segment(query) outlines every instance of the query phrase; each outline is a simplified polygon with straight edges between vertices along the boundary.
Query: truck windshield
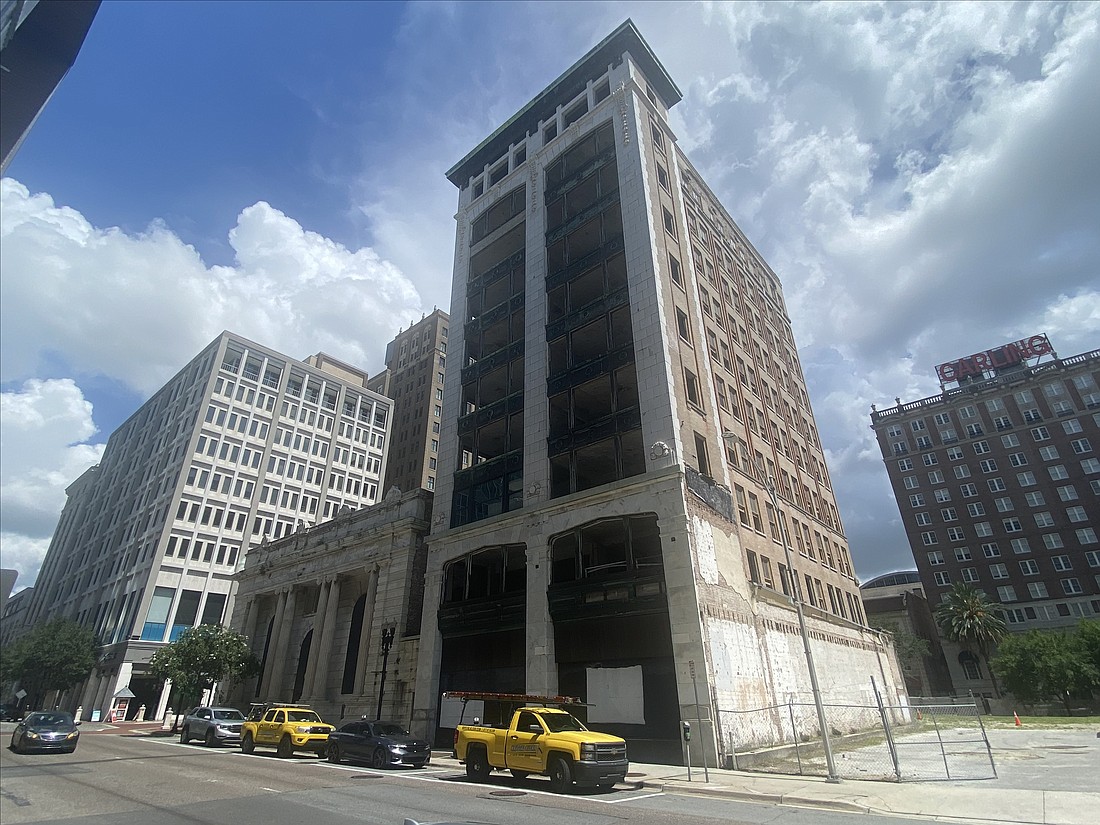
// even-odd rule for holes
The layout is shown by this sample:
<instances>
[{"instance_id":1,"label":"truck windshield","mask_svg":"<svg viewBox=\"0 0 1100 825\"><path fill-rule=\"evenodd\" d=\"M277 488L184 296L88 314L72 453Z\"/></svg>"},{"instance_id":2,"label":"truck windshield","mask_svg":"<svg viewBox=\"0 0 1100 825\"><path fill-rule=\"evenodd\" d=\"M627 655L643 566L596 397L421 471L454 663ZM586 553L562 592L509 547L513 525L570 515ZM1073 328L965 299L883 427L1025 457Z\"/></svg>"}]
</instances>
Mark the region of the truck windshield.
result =
<instances>
[{"instance_id":1,"label":"truck windshield","mask_svg":"<svg viewBox=\"0 0 1100 825\"><path fill-rule=\"evenodd\" d=\"M550 713L541 715L542 720L546 726L551 732L576 731L583 731L587 729L575 718L571 714L565 713Z\"/></svg>"}]
</instances>

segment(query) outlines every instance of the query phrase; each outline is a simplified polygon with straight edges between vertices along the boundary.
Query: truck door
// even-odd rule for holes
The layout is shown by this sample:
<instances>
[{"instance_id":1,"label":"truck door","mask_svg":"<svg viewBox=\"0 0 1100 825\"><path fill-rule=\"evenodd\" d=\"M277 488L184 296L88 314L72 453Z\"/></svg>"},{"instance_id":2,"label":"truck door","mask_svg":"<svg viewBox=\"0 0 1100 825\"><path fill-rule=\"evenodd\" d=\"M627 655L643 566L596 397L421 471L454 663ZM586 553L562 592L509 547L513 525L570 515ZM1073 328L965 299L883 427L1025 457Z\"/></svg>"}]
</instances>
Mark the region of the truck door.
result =
<instances>
[{"instance_id":1,"label":"truck door","mask_svg":"<svg viewBox=\"0 0 1100 825\"><path fill-rule=\"evenodd\" d=\"M529 711L520 711L514 728L509 731L506 746L506 763L508 768L530 772L542 772L545 768L545 753L540 741L545 734L545 730L536 714Z\"/></svg>"},{"instance_id":2,"label":"truck door","mask_svg":"<svg viewBox=\"0 0 1100 825\"><path fill-rule=\"evenodd\" d=\"M267 712L264 717L258 725L257 740L262 742L269 743L277 740L278 734L285 719L285 712L281 710L273 709Z\"/></svg>"}]
</instances>

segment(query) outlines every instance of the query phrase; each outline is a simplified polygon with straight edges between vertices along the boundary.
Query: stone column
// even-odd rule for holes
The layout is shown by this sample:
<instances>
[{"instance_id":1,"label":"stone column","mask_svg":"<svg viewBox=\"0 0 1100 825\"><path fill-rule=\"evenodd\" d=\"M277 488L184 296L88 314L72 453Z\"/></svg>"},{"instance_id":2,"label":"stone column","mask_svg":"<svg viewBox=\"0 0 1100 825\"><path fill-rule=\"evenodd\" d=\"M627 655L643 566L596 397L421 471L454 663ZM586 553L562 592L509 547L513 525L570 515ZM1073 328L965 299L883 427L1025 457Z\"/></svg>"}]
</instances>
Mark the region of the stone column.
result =
<instances>
[{"instance_id":1,"label":"stone column","mask_svg":"<svg viewBox=\"0 0 1100 825\"><path fill-rule=\"evenodd\" d=\"M436 731L442 640L438 625L438 614L443 576L441 567L434 565L430 555L425 576L424 607L416 674L413 715L413 732L430 740L434 739Z\"/></svg>"},{"instance_id":2,"label":"stone column","mask_svg":"<svg viewBox=\"0 0 1100 825\"><path fill-rule=\"evenodd\" d=\"M321 647L324 630L323 626L330 592L331 580L324 579L320 582L318 603L314 615L312 637L304 681L303 690L304 696L309 697L313 695L313 682Z\"/></svg>"},{"instance_id":3,"label":"stone column","mask_svg":"<svg viewBox=\"0 0 1100 825\"><path fill-rule=\"evenodd\" d=\"M258 596L249 597L246 607L246 613L243 628L243 635L247 638L251 650L254 643L254 640L258 615L258 604L259 600Z\"/></svg>"},{"instance_id":4,"label":"stone column","mask_svg":"<svg viewBox=\"0 0 1100 825\"><path fill-rule=\"evenodd\" d=\"M275 691L271 698L280 701L284 701L290 698L279 695L283 692L286 664L290 657L290 649L293 639L292 635L295 612L297 591L295 587L291 587L288 591L283 621L283 626L280 636L280 644L278 650L278 658L273 675L272 686Z\"/></svg>"},{"instance_id":5,"label":"stone column","mask_svg":"<svg viewBox=\"0 0 1100 825\"><path fill-rule=\"evenodd\" d=\"M315 663L315 671L311 694L321 699L325 698L327 686L335 632L337 614L339 609L340 591L339 579L334 577L329 585L328 596L323 622L323 631L321 639L321 645Z\"/></svg>"},{"instance_id":6,"label":"stone column","mask_svg":"<svg viewBox=\"0 0 1100 825\"><path fill-rule=\"evenodd\" d=\"M370 648L377 595L378 581L380 574L378 568L374 568L369 573L358 652L355 683L356 692L361 696L365 696L368 688L366 682L368 677L367 664Z\"/></svg>"},{"instance_id":7,"label":"stone column","mask_svg":"<svg viewBox=\"0 0 1100 825\"><path fill-rule=\"evenodd\" d=\"M526 563L527 594L526 605L526 656L525 689L527 693L543 695L558 695L558 680L555 659L554 628L548 605L548 590L551 568L548 551L543 535L534 532L527 534Z\"/></svg>"},{"instance_id":8,"label":"stone column","mask_svg":"<svg viewBox=\"0 0 1100 825\"><path fill-rule=\"evenodd\" d=\"M245 616L242 632L247 641L248 649L256 656L255 639L259 608L259 595L253 595L247 600ZM239 703L244 704L256 696L254 676L233 686L232 694Z\"/></svg>"},{"instance_id":9,"label":"stone column","mask_svg":"<svg viewBox=\"0 0 1100 825\"><path fill-rule=\"evenodd\" d=\"M281 637L288 590L284 589L279 592L275 615L270 637L267 641L267 655L262 675L261 686L263 699L269 699L273 697L272 686L273 675L275 671L274 662L279 656L278 644Z\"/></svg>"}]
</instances>

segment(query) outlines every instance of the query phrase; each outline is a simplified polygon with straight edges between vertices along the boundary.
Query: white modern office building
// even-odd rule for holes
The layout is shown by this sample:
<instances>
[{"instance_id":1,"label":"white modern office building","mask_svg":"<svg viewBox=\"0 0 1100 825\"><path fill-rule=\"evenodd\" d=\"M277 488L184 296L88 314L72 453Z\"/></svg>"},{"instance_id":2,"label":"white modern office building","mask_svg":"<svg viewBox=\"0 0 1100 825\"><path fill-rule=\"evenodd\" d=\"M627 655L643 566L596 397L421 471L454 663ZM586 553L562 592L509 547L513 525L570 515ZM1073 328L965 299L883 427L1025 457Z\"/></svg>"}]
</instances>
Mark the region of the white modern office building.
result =
<instances>
[{"instance_id":1,"label":"white modern office building","mask_svg":"<svg viewBox=\"0 0 1100 825\"><path fill-rule=\"evenodd\" d=\"M101 462L72 483L26 614L28 626L65 616L93 629L103 646L99 662L86 684L61 698L66 708L109 713L129 690L128 719L144 704L147 718L163 712L170 697L164 685L144 672L152 652L195 624L229 622L234 594L233 574L241 569L249 550L381 499L393 402L365 389L367 373L322 354L299 361L225 331L135 412L109 439Z\"/></svg>"}]
</instances>

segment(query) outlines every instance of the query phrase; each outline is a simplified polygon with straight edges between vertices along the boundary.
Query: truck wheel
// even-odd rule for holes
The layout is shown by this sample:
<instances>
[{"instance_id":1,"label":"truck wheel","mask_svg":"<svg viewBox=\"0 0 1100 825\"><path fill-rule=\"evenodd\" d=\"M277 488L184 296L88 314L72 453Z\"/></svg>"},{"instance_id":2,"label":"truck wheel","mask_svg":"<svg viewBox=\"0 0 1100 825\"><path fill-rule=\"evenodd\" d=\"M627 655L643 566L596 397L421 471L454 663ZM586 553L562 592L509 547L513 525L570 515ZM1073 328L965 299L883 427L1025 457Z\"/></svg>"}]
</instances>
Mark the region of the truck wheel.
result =
<instances>
[{"instance_id":1,"label":"truck wheel","mask_svg":"<svg viewBox=\"0 0 1100 825\"><path fill-rule=\"evenodd\" d=\"M284 734L277 748L277 756L281 758L288 758L292 756L293 752L293 745L290 737L288 734Z\"/></svg>"},{"instance_id":2,"label":"truck wheel","mask_svg":"<svg viewBox=\"0 0 1100 825\"><path fill-rule=\"evenodd\" d=\"M206 747L216 747L218 743L213 727L207 729L206 735L204 740Z\"/></svg>"},{"instance_id":3,"label":"truck wheel","mask_svg":"<svg viewBox=\"0 0 1100 825\"><path fill-rule=\"evenodd\" d=\"M180 744L187 744L190 740L189 728L183 727L180 733Z\"/></svg>"},{"instance_id":4,"label":"truck wheel","mask_svg":"<svg viewBox=\"0 0 1100 825\"><path fill-rule=\"evenodd\" d=\"M327 747L327 758L330 763L339 763L341 760L341 755L339 745L335 743L329 743Z\"/></svg>"},{"instance_id":5,"label":"truck wheel","mask_svg":"<svg viewBox=\"0 0 1100 825\"><path fill-rule=\"evenodd\" d=\"M466 771L468 778L474 779L478 781L485 781L489 777L491 770L484 747L479 746L475 747L471 746L468 750L466 756Z\"/></svg>"},{"instance_id":6,"label":"truck wheel","mask_svg":"<svg viewBox=\"0 0 1100 825\"><path fill-rule=\"evenodd\" d=\"M255 745L252 733L250 732L245 732L242 739L241 746L242 752L246 754L250 754L254 752Z\"/></svg>"},{"instance_id":7,"label":"truck wheel","mask_svg":"<svg viewBox=\"0 0 1100 825\"><path fill-rule=\"evenodd\" d=\"M572 773L570 765L566 758L562 757L556 757L551 764L550 771L550 782L551 790L556 793L566 793L570 788L572 784Z\"/></svg>"},{"instance_id":8,"label":"truck wheel","mask_svg":"<svg viewBox=\"0 0 1100 825\"><path fill-rule=\"evenodd\" d=\"M529 772L525 771L516 770L512 769L514 770L510 770L511 775L516 779L521 781L525 779L529 776Z\"/></svg>"}]
</instances>

